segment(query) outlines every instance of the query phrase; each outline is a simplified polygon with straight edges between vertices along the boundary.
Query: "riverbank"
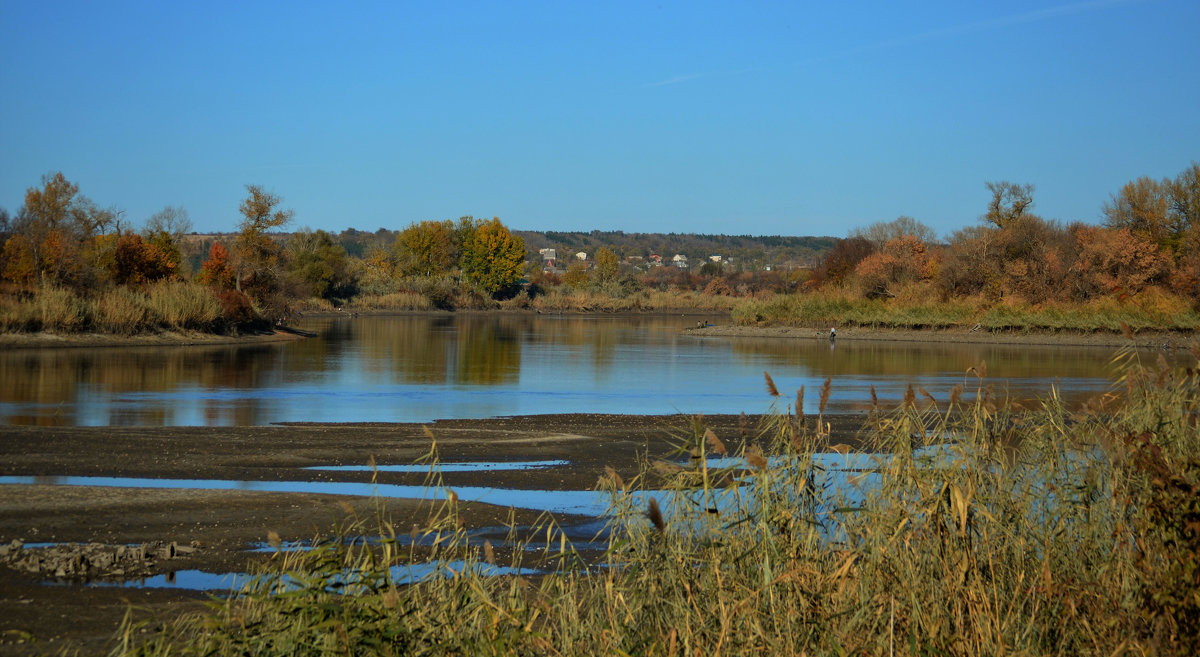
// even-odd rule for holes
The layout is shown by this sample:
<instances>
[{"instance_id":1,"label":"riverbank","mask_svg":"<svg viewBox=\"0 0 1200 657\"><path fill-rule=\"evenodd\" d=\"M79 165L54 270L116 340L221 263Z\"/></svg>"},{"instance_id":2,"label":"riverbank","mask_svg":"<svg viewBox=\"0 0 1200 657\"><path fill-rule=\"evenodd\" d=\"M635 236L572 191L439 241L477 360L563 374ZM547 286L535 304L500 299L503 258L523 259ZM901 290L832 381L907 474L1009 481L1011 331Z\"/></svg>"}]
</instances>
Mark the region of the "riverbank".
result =
<instances>
[{"instance_id":1,"label":"riverbank","mask_svg":"<svg viewBox=\"0 0 1200 657\"><path fill-rule=\"evenodd\" d=\"M1145 349L1171 349L1186 348L1200 339L1200 331L1133 331L1132 341L1123 334L1106 331L992 330L965 327L909 329L844 326L837 328L837 340L842 341L865 341L997 344L1103 347L1118 348L1131 345ZM470 315L475 316L660 317L694 317L698 325L684 330L689 335L729 338L775 338L817 340L829 340L829 328L773 326L744 326L731 323L727 314L688 310L670 311L641 311L540 313L528 310L475 310L457 311L419 310L413 311L366 310L356 312L322 311L306 313L300 319L324 319L341 317L436 316ZM317 336L313 332L283 326L268 332L232 336L190 331L168 331L147 335L119 335L99 333L0 333L0 349L19 349L117 347L241 345L290 341Z\"/></svg>"},{"instance_id":2,"label":"riverbank","mask_svg":"<svg viewBox=\"0 0 1200 657\"><path fill-rule=\"evenodd\" d=\"M1186 348L1200 339L1200 334L1192 331L1136 331L1131 339L1123 334L1103 332L1045 331L991 331L973 328L911 329L856 327L836 328L836 341L876 341L954 343L979 343L1050 346L1123 347L1132 345L1138 348L1153 349L1169 349ZM722 324L686 329L686 334L699 336L733 338L769 338L819 340L829 341L830 333L828 328L766 327Z\"/></svg>"},{"instance_id":3,"label":"riverbank","mask_svg":"<svg viewBox=\"0 0 1200 657\"><path fill-rule=\"evenodd\" d=\"M173 543L188 549L170 559L153 559L141 576L196 570L213 573L247 572L270 555L246 551L276 536L282 541L302 541L329 534L350 518L387 517L399 529L417 523L418 504L410 499L257 491L74 486L54 485L69 476L275 482L360 483L372 481L372 473L307 469L311 467L410 463L429 452L431 442L423 424L305 424L256 427L3 427L0 431L0 476L36 477L33 483L0 485L0 543L96 543L112 546ZM483 486L517 490L590 491L609 466L627 478L639 472L639 458L670 458L676 436L687 430L688 417L572 414L435 422L429 426L444 462L496 462L561 459L561 465L529 470L494 470L443 473L446 486ZM131 604L139 618L166 619L198 608L206 595L185 589L121 588L108 576L109 586L55 585L54 573L36 574L0 566L0 654L32 654L72 645L86 654L102 653ZM473 502L463 506L463 523L501 543L509 517L508 508ZM713 415L704 422L732 448L755 435L758 418ZM832 443L855 445L863 416L831 416ZM420 485L424 473L379 472L378 483ZM526 508L511 516L518 526L529 526L541 512ZM589 519L559 516L566 527Z\"/></svg>"},{"instance_id":4,"label":"riverbank","mask_svg":"<svg viewBox=\"0 0 1200 657\"><path fill-rule=\"evenodd\" d=\"M0 333L0 349L86 348L131 347L244 345L251 344L292 341L316 336L310 332L286 328L281 328L272 331L237 335L224 335L192 331L164 331L159 333L140 335L123 335L100 333L60 333L48 332L26 333Z\"/></svg>"}]
</instances>

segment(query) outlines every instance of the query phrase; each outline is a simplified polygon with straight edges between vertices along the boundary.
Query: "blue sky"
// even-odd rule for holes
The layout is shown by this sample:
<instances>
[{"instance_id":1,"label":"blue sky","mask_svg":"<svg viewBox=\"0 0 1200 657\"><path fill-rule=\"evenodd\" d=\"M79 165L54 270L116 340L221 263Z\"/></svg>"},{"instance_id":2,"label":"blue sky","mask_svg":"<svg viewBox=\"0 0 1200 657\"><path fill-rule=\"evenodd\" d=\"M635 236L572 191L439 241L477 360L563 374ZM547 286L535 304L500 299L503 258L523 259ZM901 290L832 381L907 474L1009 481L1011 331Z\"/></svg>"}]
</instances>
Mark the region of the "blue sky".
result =
<instances>
[{"instance_id":1,"label":"blue sky","mask_svg":"<svg viewBox=\"0 0 1200 657\"><path fill-rule=\"evenodd\" d=\"M1076 2L460 2L448 3L58 2L1 0L0 10L0 206L15 214L26 190L48 172L61 171L99 205L117 207L134 226L168 204L186 208L197 231L233 231L247 183L264 185L296 212L293 227L373 230L465 215L498 216L512 228L544 230L606 230L843 236L853 227L910 214L943 234L976 222L988 199L986 180L1036 184L1035 211L1048 219L1096 221L1108 196L1136 176L1172 177L1200 156L1200 3L1193 0L1107 0Z\"/></svg>"}]
</instances>

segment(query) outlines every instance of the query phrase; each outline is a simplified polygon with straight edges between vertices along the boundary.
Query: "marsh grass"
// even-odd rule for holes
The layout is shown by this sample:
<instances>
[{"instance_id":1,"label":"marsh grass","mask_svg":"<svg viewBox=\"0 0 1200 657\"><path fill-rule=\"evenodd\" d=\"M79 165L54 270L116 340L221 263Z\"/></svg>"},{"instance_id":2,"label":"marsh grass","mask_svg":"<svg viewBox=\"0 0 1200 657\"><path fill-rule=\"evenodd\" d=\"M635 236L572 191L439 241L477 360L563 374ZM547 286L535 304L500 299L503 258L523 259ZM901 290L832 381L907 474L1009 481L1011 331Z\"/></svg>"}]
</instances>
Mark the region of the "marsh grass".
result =
<instances>
[{"instance_id":1,"label":"marsh grass","mask_svg":"<svg viewBox=\"0 0 1200 657\"><path fill-rule=\"evenodd\" d=\"M70 333L97 331L125 335L154 332L164 329L218 331L228 328L221 304L213 290L207 286L183 281L161 281L144 288L117 286L87 296L68 289L48 286L17 295L0 295L0 330L16 332L39 331Z\"/></svg>"},{"instance_id":2,"label":"marsh grass","mask_svg":"<svg viewBox=\"0 0 1200 657\"><path fill-rule=\"evenodd\" d=\"M895 299L868 299L848 290L823 290L819 293L780 295L766 299L748 301L734 307L732 313L735 322L742 325L779 325L803 327L852 326L899 329L929 329L974 328L995 332L1024 331L1120 332L1123 324L1134 330L1167 330L1194 331L1200 328L1200 315L1188 300L1152 291L1130 299L1105 298L1084 303L1051 303L1032 305L1015 300L992 302L979 298L958 298L942 301L902 294Z\"/></svg>"},{"instance_id":3,"label":"marsh grass","mask_svg":"<svg viewBox=\"0 0 1200 657\"><path fill-rule=\"evenodd\" d=\"M656 290L641 290L628 294L616 296L600 292L559 287L537 296L530 301L529 307L545 312L645 312L668 311L696 311L724 314L743 301L730 297L707 295L694 291L667 292Z\"/></svg>"},{"instance_id":4,"label":"marsh grass","mask_svg":"<svg viewBox=\"0 0 1200 657\"><path fill-rule=\"evenodd\" d=\"M1114 387L1079 410L1066 409L1052 388L1039 409L1015 409L994 392L983 362L970 368L953 391L910 388L897 408L874 407L860 432L867 451L853 454L831 441L823 413L835 381L826 381L814 402L783 392L766 376L775 412L740 436L717 436L697 417L677 432L677 459L654 462L625 477L608 468L598 484L612 496L608 550L595 560L582 558L549 519L534 529L540 551L516 539L507 563L520 568L535 553L543 576L486 577L470 565L497 559L493 548L469 544L453 498L431 505L414 533L438 537L430 554L416 554L382 515L370 520L380 537L377 548L339 538L310 553L280 556L263 585L211 603L209 613L177 622L146 643L135 643L136 624L128 623L115 654L536 654L581 655L806 654L931 655L1194 654L1200 647L1200 428L1200 372L1143 362L1132 350L1114 358ZM447 577L403 587L387 579L387 566L416 558L463 564ZM442 487L432 452L429 486ZM350 536L370 528L357 520L345 529ZM355 587L345 587L345 572L356 572Z\"/></svg>"},{"instance_id":5,"label":"marsh grass","mask_svg":"<svg viewBox=\"0 0 1200 657\"><path fill-rule=\"evenodd\" d=\"M213 327L223 314L223 308L212 290L206 286L182 281L163 281L151 285L146 292L150 310L154 318L164 326L179 329L207 330Z\"/></svg>"}]
</instances>

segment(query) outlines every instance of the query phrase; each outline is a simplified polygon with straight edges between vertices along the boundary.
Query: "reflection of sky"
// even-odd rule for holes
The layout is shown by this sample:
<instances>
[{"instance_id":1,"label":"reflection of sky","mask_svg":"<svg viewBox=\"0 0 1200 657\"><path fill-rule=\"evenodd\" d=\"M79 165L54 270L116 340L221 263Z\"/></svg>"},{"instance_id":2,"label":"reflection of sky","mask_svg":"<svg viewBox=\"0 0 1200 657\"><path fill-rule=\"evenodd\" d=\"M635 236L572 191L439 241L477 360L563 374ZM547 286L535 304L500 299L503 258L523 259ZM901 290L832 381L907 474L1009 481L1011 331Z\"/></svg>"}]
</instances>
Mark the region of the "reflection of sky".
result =
<instances>
[{"instance_id":1,"label":"reflection of sky","mask_svg":"<svg viewBox=\"0 0 1200 657\"><path fill-rule=\"evenodd\" d=\"M841 341L834 349L824 340L698 338L679 331L696 323L694 318L592 318L456 316L452 317L382 317L329 320L312 325L328 337L254 349L65 350L0 357L0 380L10 382L0 394L0 415L9 423L104 425L256 425L274 422L405 421L553 413L673 414L765 412L773 401L766 395L763 371L770 371L782 395L780 405L794 403L796 391L805 386L805 411L815 414L824 377L834 377L829 412L860 410L869 406L872 384L885 407L897 405L909 384L923 387L944 405L953 387L962 383L969 396L979 381L965 370L986 359L996 395L1032 400L1048 397L1055 380L1066 401L1074 404L1109 387L1111 350Z\"/></svg>"}]
</instances>

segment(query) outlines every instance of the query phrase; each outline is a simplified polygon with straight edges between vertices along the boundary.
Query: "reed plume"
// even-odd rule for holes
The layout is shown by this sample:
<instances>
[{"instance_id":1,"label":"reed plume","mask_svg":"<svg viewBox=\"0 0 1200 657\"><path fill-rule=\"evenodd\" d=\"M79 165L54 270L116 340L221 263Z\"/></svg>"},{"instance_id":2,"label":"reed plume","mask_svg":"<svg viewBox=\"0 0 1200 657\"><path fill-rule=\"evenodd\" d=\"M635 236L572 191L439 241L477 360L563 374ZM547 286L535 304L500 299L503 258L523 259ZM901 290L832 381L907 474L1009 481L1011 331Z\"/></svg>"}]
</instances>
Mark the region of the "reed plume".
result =
<instances>
[{"instance_id":1,"label":"reed plume","mask_svg":"<svg viewBox=\"0 0 1200 657\"><path fill-rule=\"evenodd\" d=\"M658 531L661 532L665 531L665 522L656 499L651 497L648 504L647 517Z\"/></svg>"},{"instance_id":2,"label":"reed plume","mask_svg":"<svg viewBox=\"0 0 1200 657\"><path fill-rule=\"evenodd\" d=\"M746 451L746 460L751 466L764 471L767 467L768 463L763 454L762 450L756 444Z\"/></svg>"},{"instance_id":3,"label":"reed plume","mask_svg":"<svg viewBox=\"0 0 1200 657\"><path fill-rule=\"evenodd\" d=\"M727 450L724 444L710 429L706 429L704 437L707 445L710 451L716 454L723 455L727 454Z\"/></svg>"},{"instance_id":4,"label":"reed plume","mask_svg":"<svg viewBox=\"0 0 1200 657\"><path fill-rule=\"evenodd\" d=\"M618 490L625 490L625 483L622 477L610 466L605 466L606 475L614 484Z\"/></svg>"},{"instance_id":5,"label":"reed plume","mask_svg":"<svg viewBox=\"0 0 1200 657\"><path fill-rule=\"evenodd\" d=\"M819 404L819 415L823 416L830 396L832 383L831 377L827 377L824 382L820 393Z\"/></svg>"},{"instance_id":6,"label":"reed plume","mask_svg":"<svg viewBox=\"0 0 1200 657\"><path fill-rule=\"evenodd\" d=\"M777 388L772 378L768 372L764 372L764 375L768 393L769 394L774 397L779 397L779 393Z\"/></svg>"}]
</instances>

